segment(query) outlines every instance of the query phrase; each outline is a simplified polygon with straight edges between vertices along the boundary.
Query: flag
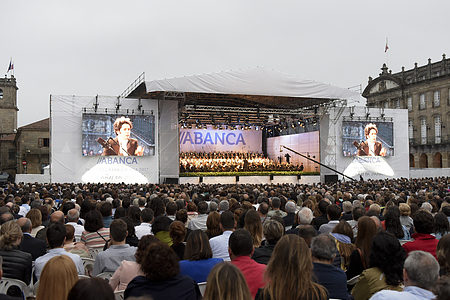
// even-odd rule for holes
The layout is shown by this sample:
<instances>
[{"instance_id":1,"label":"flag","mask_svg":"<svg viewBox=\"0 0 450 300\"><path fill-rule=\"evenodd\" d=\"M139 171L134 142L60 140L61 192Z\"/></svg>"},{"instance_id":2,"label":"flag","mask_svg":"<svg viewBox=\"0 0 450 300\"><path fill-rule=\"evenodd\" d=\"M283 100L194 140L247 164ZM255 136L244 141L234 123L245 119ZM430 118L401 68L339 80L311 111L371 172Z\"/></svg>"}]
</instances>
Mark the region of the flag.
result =
<instances>
[{"instance_id":1,"label":"flag","mask_svg":"<svg viewBox=\"0 0 450 300\"><path fill-rule=\"evenodd\" d=\"M14 70L14 65L12 61L12 60L11 58L7 73L10 71Z\"/></svg>"},{"instance_id":2,"label":"flag","mask_svg":"<svg viewBox=\"0 0 450 300\"><path fill-rule=\"evenodd\" d=\"M385 50L385 54L387 52L389 48L388 45L388 39L386 38Z\"/></svg>"}]
</instances>

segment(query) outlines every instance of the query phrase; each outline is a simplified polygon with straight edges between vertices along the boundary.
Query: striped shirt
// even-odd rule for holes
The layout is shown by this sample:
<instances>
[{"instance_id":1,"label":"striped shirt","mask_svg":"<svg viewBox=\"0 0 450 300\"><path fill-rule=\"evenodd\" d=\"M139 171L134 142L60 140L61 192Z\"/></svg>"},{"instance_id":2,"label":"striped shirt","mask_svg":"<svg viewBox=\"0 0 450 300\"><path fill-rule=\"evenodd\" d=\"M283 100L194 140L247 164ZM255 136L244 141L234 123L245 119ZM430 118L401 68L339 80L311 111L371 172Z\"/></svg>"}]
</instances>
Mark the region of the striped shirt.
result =
<instances>
[{"instance_id":1,"label":"striped shirt","mask_svg":"<svg viewBox=\"0 0 450 300\"><path fill-rule=\"evenodd\" d=\"M104 246L106 242L110 239L109 228L102 228L95 232L92 232L84 231L81 236L81 242L85 244L88 247L99 247Z\"/></svg>"}]
</instances>

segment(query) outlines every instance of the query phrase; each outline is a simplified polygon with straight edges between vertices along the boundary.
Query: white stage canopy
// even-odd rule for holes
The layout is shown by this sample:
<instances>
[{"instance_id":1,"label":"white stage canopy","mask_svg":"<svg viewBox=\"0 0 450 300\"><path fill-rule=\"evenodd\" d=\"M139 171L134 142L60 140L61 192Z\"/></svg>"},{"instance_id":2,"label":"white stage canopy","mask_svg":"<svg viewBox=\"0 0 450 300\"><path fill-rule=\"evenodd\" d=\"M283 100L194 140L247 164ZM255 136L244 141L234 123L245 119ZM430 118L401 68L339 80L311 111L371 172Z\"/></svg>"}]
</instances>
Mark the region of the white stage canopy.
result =
<instances>
[{"instance_id":1,"label":"white stage canopy","mask_svg":"<svg viewBox=\"0 0 450 300\"><path fill-rule=\"evenodd\" d=\"M145 82L146 92L165 91L201 93L231 94L288 97L337 99L346 100L348 106L365 106L365 99L357 92L323 83L318 82L311 80L306 80L298 79L291 75L260 67L251 69L224 71L217 73L204 74L167 79L148 81Z\"/></svg>"}]
</instances>

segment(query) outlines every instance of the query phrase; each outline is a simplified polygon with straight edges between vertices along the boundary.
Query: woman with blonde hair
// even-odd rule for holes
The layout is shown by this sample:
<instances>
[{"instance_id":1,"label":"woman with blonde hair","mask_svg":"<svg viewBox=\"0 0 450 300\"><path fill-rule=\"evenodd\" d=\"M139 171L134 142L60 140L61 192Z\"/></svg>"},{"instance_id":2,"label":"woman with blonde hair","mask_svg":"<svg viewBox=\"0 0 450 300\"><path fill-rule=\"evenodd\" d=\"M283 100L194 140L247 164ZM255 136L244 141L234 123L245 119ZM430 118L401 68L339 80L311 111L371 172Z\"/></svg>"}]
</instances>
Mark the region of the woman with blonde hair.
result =
<instances>
[{"instance_id":1,"label":"woman with blonde hair","mask_svg":"<svg viewBox=\"0 0 450 300\"><path fill-rule=\"evenodd\" d=\"M251 300L252 298L246 282L240 270L235 266L230 263L218 263L211 271L207 279L207 283L205 293L203 299L206 300Z\"/></svg>"},{"instance_id":2,"label":"woman with blonde hair","mask_svg":"<svg viewBox=\"0 0 450 300\"><path fill-rule=\"evenodd\" d=\"M259 290L255 299L289 300L306 299L304 300L328 299L327 291L323 286L314 282L312 278L313 274L313 265L310 250L304 240L296 235L289 234L283 236L278 242L275 247L271 258L268 264L265 275L267 283L265 287Z\"/></svg>"},{"instance_id":3,"label":"woman with blonde hair","mask_svg":"<svg viewBox=\"0 0 450 300\"><path fill-rule=\"evenodd\" d=\"M70 290L78 280L78 273L75 265L71 258L65 255L60 255L51 259L46 263L40 276L36 299L37 300L55 300L66 299Z\"/></svg>"},{"instance_id":4,"label":"woman with blonde hair","mask_svg":"<svg viewBox=\"0 0 450 300\"><path fill-rule=\"evenodd\" d=\"M42 214L40 210L36 208L32 208L26 215L26 218L30 219L32 224L32 228L31 235L32 237L36 237L37 232L45 227L42 224Z\"/></svg>"},{"instance_id":5,"label":"woman with blonde hair","mask_svg":"<svg viewBox=\"0 0 450 300\"><path fill-rule=\"evenodd\" d=\"M255 248L261 247L261 243L263 238L263 230L261 220L259 214L253 209L249 209L245 215L244 220L244 229L248 230L252 236L254 249Z\"/></svg>"}]
</instances>

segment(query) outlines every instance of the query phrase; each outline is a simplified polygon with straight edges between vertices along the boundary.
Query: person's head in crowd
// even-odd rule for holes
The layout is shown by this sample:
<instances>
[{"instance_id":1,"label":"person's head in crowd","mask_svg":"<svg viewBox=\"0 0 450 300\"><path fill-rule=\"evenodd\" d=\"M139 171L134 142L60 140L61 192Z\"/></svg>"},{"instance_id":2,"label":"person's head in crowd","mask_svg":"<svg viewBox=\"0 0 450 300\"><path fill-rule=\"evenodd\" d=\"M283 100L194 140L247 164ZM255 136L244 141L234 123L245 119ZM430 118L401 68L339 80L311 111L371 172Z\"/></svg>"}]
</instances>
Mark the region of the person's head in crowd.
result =
<instances>
[{"instance_id":1,"label":"person's head in crowd","mask_svg":"<svg viewBox=\"0 0 450 300\"><path fill-rule=\"evenodd\" d=\"M380 231L374 236L369 260L370 262L369 267L373 268L375 267L381 270L385 277L386 283L393 286L398 286L402 281L403 264L406 257L406 253L397 238L393 235L384 231Z\"/></svg>"},{"instance_id":2,"label":"person's head in crowd","mask_svg":"<svg viewBox=\"0 0 450 300\"><path fill-rule=\"evenodd\" d=\"M186 208L186 204L184 200L182 199L177 199L175 202L177 206L177 210L184 209Z\"/></svg>"},{"instance_id":3,"label":"person's head in crowd","mask_svg":"<svg viewBox=\"0 0 450 300\"><path fill-rule=\"evenodd\" d=\"M400 220L400 211L398 207L396 206L391 206L387 208L386 207L384 216L385 220L385 227L387 232L391 233L399 239L403 239L405 234L404 233Z\"/></svg>"},{"instance_id":4,"label":"person's head in crowd","mask_svg":"<svg viewBox=\"0 0 450 300\"><path fill-rule=\"evenodd\" d=\"M260 204L258 208L258 212L259 212L261 216L265 217L269 211L269 204L268 206L267 202L264 202L260 203Z\"/></svg>"},{"instance_id":5,"label":"person's head in crowd","mask_svg":"<svg viewBox=\"0 0 450 300\"><path fill-rule=\"evenodd\" d=\"M39 200L33 200L30 204L31 209L40 207L42 204L43 203Z\"/></svg>"},{"instance_id":6,"label":"person's head in crowd","mask_svg":"<svg viewBox=\"0 0 450 300\"><path fill-rule=\"evenodd\" d=\"M143 208L146 204L146 198L143 197L139 197L138 200L138 207Z\"/></svg>"},{"instance_id":7,"label":"person's head in crowd","mask_svg":"<svg viewBox=\"0 0 450 300\"><path fill-rule=\"evenodd\" d=\"M443 275L450 276L450 234L445 234L439 241L437 245L436 252L436 256L440 265L440 275Z\"/></svg>"},{"instance_id":8,"label":"person's head in crowd","mask_svg":"<svg viewBox=\"0 0 450 300\"><path fill-rule=\"evenodd\" d=\"M351 202L349 201L344 201L342 204L342 208L344 213L351 213L353 208L353 206Z\"/></svg>"},{"instance_id":9,"label":"person's head in crowd","mask_svg":"<svg viewBox=\"0 0 450 300\"><path fill-rule=\"evenodd\" d=\"M366 214L368 216L375 216L379 217L381 213L381 206L375 203L370 205L369 209Z\"/></svg>"},{"instance_id":10,"label":"person's head in crowd","mask_svg":"<svg viewBox=\"0 0 450 300\"><path fill-rule=\"evenodd\" d=\"M207 202L203 201L200 201L197 206L198 212L200 214L207 214L208 209L208 205Z\"/></svg>"},{"instance_id":11,"label":"person's head in crowd","mask_svg":"<svg viewBox=\"0 0 450 300\"><path fill-rule=\"evenodd\" d=\"M189 235L186 244L184 255L184 259L193 261L196 260L200 260L212 258L212 251L210 246L208 237L204 231L200 230L193 230Z\"/></svg>"},{"instance_id":12,"label":"person's head in crowd","mask_svg":"<svg viewBox=\"0 0 450 300\"><path fill-rule=\"evenodd\" d=\"M0 216L0 225L2 225L7 222L13 220L14 218L13 214L9 211L9 208L7 212L3 212Z\"/></svg>"},{"instance_id":13,"label":"person's head in crowd","mask_svg":"<svg viewBox=\"0 0 450 300\"><path fill-rule=\"evenodd\" d=\"M295 213L296 209L296 205L295 202L291 201L287 201L285 205L285 211L288 213Z\"/></svg>"},{"instance_id":14,"label":"person's head in crowd","mask_svg":"<svg viewBox=\"0 0 450 300\"><path fill-rule=\"evenodd\" d=\"M403 277L405 286L416 286L427 290L431 290L435 284L439 277L439 265L435 258L431 254L427 252L421 251L411 251L408 255L404 263L404 268Z\"/></svg>"},{"instance_id":15,"label":"person's head in crowd","mask_svg":"<svg viewBox=\"0 0 450 300\"><path fill-rule=\"evenodd\" d=\"M160 242L157 238L152 235L144 235L139 241L138 246L135 253L136 262L139 264L140 264L142 260L146 250L151 244Z\"/></svg>"},{"instance_id":16,"label":"person's head in crowd","mask_svg":"<svg viewBox=\"0 0 450 300\"><path fill-rule=\"evenodd\" d=\"M183 243L184 239L185 241L186 233L186 228L184 224L182 222L178 221L174 221L170 224L169 228L169 232L170 238L171 238L174 245L177 245Z\"/></svg>"},{"instance_id":17,"label":"person's head in crowd","mask_svg":"<svg viewBox=\"0 0 450 300\"><path fill-rule=\"evenodd\" d=\"M127 215L132 221L135 226L139 225L141 221L141 211L139 207L134 206L130 206L127 212Z\"/></svg>"},{"instance_id":18,"label":"person's head in crowd","mask_svg":"<svg viewBox=\"0 0 450 300\"><path fill-rule=\"evenodd\" d=\"M327 207L331 204L328 201L324 200L320 200L318 203L317 207L318 211L321 214L319 215L323 215L326 216L327 212Z\"/></svg>"},{"instance_id":19,"label":"person's head in crowd","mask_svg":"<svg viewBox=\"0 0 450 300\"><path fill-rule=\"evenodd\" d=\"M369 263L369 259L371 251L373 239L377 232L378 231L377 226L371 218L367 216L364 216L358 219L358 233L355 242L355 246L361 250L363 264L368 268Z\"/></svg>"},{"instance_id":20,"label":"person's head in crowd","mask_svg":"<svg viewBox=\"0 0 450 300\"><path fill-rule=\"evenodd\" d=\"M78 280L78 275L76 267L72 259L65 255L52 257L45 265L39 279L39 284L36 297L36 300L57 299L66 299L69 292Z\"/></svg>"},{"instance_id":21,"label":"person's head in crowd","mask_svg":"<svg viewBox=\"0 0 450 300\"><path fill-rule=\"evenodd\" d=\"M249 231L245 229L238 229L230 235L229 242L229 253L231 260L241 256L251 256L254 250L253 243L253 239Z\"/></svg>"},{"instance_id":22,"label":"person's head in crowd","mask_svg":"<svg viewBox=\"0 0 450 300\"><path fill-rule=\"evenodd\" d=\"M436 296L437 297L433 300L446 300L450 299L450 276L441 276L437 282L433 290L433 292Z\"/></svg>"},{"instance_id":23,"label":"person's head in crowd","mask_svg":"<svg viewBox=\"0 0 450 300\"><path fill-rule=\"evenodd\" d=\"M252 297L245 279L241 272L237 267L230 263L225 262L223 263L216 264L209 274L205 292L203 299L206 300L251 300Z\"/></svg>"},{"instance_id":24,"label":"person's head in crowd","mask_svg":"<svg viewBox=\"0 0 450 300\"><path fill-rule=\"evenodd\" d=\"M114 300L115 298L114 293L111 287L106 280L101 278L95 277L94 278L82 279L78 280L74 286L73 286L68 295L67 300Z\"/></svg>"},{"instance_id":25,"label":"person's head in crowd","mask_svg":"<svg viewBox=\"0 0 450 300\"><path fill-rule=\"evenodd\" d=\"M332 205L327 206L326 210L327 216L329 220L339 220L342 211L341 211L340 207L335 204L330 204Z\"/></svg>"},{"instance_id":26,"label":"person's head in crowd","mask_svg":"<svg viewBox=\"0 0 450 300\"><path fill-rule=\"evenodd\" d=\"M413 216L413 220L414 228L417 233L424 234L429 234L433 233L434 225L434 220L432 214L426 210L420 209Z\"/></svg>"},{"instance_id":27,"label":"person's head in crowd","mask_svg":"<svg viewBox=\"0 0 450 300\"><path fill-rule=\"evenodd\" d=\"M176 212L177 212L178 208L177 204L173 201L169 201L166 205L166 214L169 216L175 216Z\"/></svg>"},{"instance_id":28,"label":"person's head in crowd","mask_svg":"<svg viewBox=\"0 0 450 300\"><path fill-rule=\"evenodd\" d=\"M354 237L353 235L353 231L350 225L344 220L340 220L338 224L333 228L332 233L336 233L341 234L346 236L353 242Z\"/></svg>"},{"instance_id":29,"label":"person's head in crowd","mask_svg":"<svg viewBox=\"0 0 450 300\"><path fill-rule=\"evenodd\" d=\"M112 204L108 202L104 201L100 206L100 212L102 215L102 217L107 217L112 216Z\"/></svg>"},{"instance_id":30,"label":"person's head in crowd","mask_svg":"<svg viewBox=\"0 0 450 300\"><path fill-rule=\"evenodd\" d=\"M157 242L150 245L145 252L141 262L141 269L147 278L151 281L164 281L172 278L176 276L180 271L179 265L178 261L179 259L175 252L165 243Z\"/></svg>"},{"instance_id":31,"label":"person's head in crowd","mask_svg":"<svg viewBox=\"0 0 450 300\"><path fill-rule=\"evenodd\" d=\"M17 248L21 242L23 234L21 229L17 222L13 220L3 223L0 229L0 249L8 251Z\"/></svg>"},{"instance_id":32,"label":"person's head in crowd","mask_svg":"<svg viewBox=\"0 0 450 300\"><path fill-rule=\"evenodd\" d=\"M327 299L327 294L325 288L314 282L312 278L313 266L310 251L305 241L297 235L287 234L282 237L278 242L275 247L267 267L265 275L267 284L264 288L264 292L265 299Z\"/></svg>"},{"instance_id":33,"label":"person's head in crowd","mask_svg":"<svg viewBox=\"0 0 450 300\"><path fill-rule=\"evenodd\" d=\"M87 232L95 232L99 230L104 227L103 220L101 213L97 210L91 210L86 214L84 227Z\"/></svg>"},{"instance_id":34,"label":"person's head in crowd","mask_svg":"<svg viewBox=\"0 0 450 300\"><path fill-rule=\"evenodd\" d=\"M46 231L46 236L48 244L51 249L62 247L63 247L65 241L66 235L66 230L65 225L64 225L60 223L54 223L50 225L49 226Z\"/></svg>"},{"instance_id":35,"label":"person's head in crowd","mask_svg":"<svg viewBox=\"0 0 450 300\"><path fill-rule=\"evenodd\" d=\"M313 261L322 263L331 264L336 256L337 250L336 244L334 240L330 235L326 234L320 234L312 239L311 244L311 253Z\"/></svg>"},{"instance_id":36,"label":"person's head in crowd","mask_svg":"<svg viewBox=\"0 0 450 300\"><path fill-rule=\"evenodd\" d=\"M126 212L125 208L121 207L120 207L116 208L116 209L114 213L114 219L118 219L122 218L126 216Z\"/></svg>"},{"instance_id":37,"label":"person's head in crowd","mask_svg":"<svg viewBox=\"0 0 450 300\"><path fill-rule=\"evenodd\" d=\"M266 240L269 245L275 245L278 241L284 234L284 228L282 224L272 219L268 219L270 220L266 220L263 224L263 233Z\"/></svg>"},{"instance_id":38,"label":"person's head in crowd","mask_svg":"<svg viewBox=\"0 0 450 300\"><path fill-rule=\"evenodd\" d=\"M218 203L214 202L216 201L211 201L209 204L209 212L216 212L218 209Z\"/></svg>"},{"instance_id":39,"label":"person's head in crowd","mask_svg":"<svg viewBox=\"0 0 450 300\"><path fill-rule=\"evenodd\" d=\"M171 219L165 216L159 216L154 219L154 221L152 225L152 232L157 238L171 246L173 242L172 241L169 234L169 228L172 221Z\"/></svg>"},{"instance_id":40,"label":"person's head in crowd","mask_svg":"<svg viewBox=\"0 0 450 300\"><path fill-rule=\"evenodd\" d=\"M313 212L310 208L306 207L302 207L298 213L297 216L298 221L297 219L298 224L303 225L310 225L314 217Z\"/></svg>"},{"instance_id":41,"label":"person's head in crowd","mask_svg":"<svg viewBox=\"0 0 450 300\"><path fill-rule=\"evenodd\" d=\"M111 202L113 209L116 209L120 207L121 203L120 199L113 199Z\"/></svg>"},{"instance_id":42,"label":"person's head in crowd","mask_svg":"<svg viewBox=\"0 0 450 300\"><path fill-rule=\"evenodd\" d=\"M31 233L32 228L32 224L30 219L24 217L17 219L17 223L20 227L22 231L22 233Z\"/></svg>"},{"instance_id":43,"label":"person's head in crowd","mask_svg":"<svg viewBox=\"0 0 450 300\"><path fill-rule=\"evenodd\" d=\"M450 204L445 205L443 205L447 202L443 203L441 207L441 211L448 217L450 217Z\"/></svg>"},{"instance_id":44,"label":"person's head in crowd","mask_svg":"<svg viewBox=\"0 0 450 300\"><path fill-rule=\"evenodd\" d=\"M65 217L62 211L54 211L50 216L50 223L55 223L64 224L65 218Z\"/></svg>"},{"instance_id":45,"label":"person's head in crowd","mask_svg":"<svg viewBox=\"0 0 450 300\"><path fill-rule=\"evenodd\" d=\"M74 209L70 209L67 213L67 218L66 216L67 222L70 222L77 223L79 219L79 211L77 209L73 208Z\"/></svg>"},{"instance_id":46,"label":"person's head in crowd","mask_svg":"<svg viewBox=\"0 0 450 300\"><path fill-rule=\"evenodd\" d=\"M400 203L399 205L400 215L403 216L410 216L411 214L411 210L410 206L406 203Z\"/></svg>"},{"instance_id":47,"label":"person's head in crowd","mask_svg":"<svg viewBox=\"0 0 450 300\"><path fill-rule=\"evenodd\" d=\"M159 216L162 216L166 213L165 209L165 205L166 206L163 200L159 197L156 197L152 199L150 203L150 208L153 210L155 218Z\"/></svg>"},{"instance_id":48,"label":"person's head in crowd","mask_svg":"<svg viewBox=\"0 0 450 300\"><path fill-rule=\"evenodd\" d=\"M318 234L315 228L311 225L301 225L297 228L299 229L298 233L299 237L303 238L309 247L310 247L312 239Z\"/></svg>"},{"instance_id":49,"label":"person's head in crowd","mask_svg":"<svg viewBox=\"0 0 450 300\"><path fill-rule=\"evenodd\" d=\"M228 200L224 200L220 201L218 208L219 210L219 212L223 212L228 211L230 207L229 202Z\"/></svg>"},{"instance_id":50,"label":"person's head in crowd","mask_svg":"<svg viewBox=\"0 0 450 300\"><path fill-rule=\"evenodd\" d=\"M125 221L121 219L117 219L119 220L113 220L111 223L110 228L111 244L113 245L124 244L128 233L128 229L127 225Z\"/></svg>"},{"instance_id":51,"label":"person's head in crowd","mask_svg":"<svg viewBox=\"0 0 450 300\"><path fill-rule=\"evenodd\" d=\"M152 210L153 209L148 208L144 208L141 212L140 216L142 224L143 223L152 223L154 219L154 214Z\"/></svg>"},{"instance_id":52,"label":"person's head in crowd","mask_svg":"<svg viewBox=\"0 0 450 300\"><path fill-rule=\"evenodd\" d=\"M352 216L353 220L358 221L360 217L361 217L365 215L365 211L363 207L361 206L357 206L353 208L352 212Z\"/></svg>"},{"instance_id":53,"label":"person's head in crowd","mask_svg":"<svg viewBox=\"0 0 450 300\"><path fill-rule=\"evenodd\" d=\"M429 212L430 213L432 213L433 207L430 203L426 202L424 202L420 207L420 209L423 209Z\"/></svg>"},{"instance_id":54,"label":"person's head in crowd","mask_svg":"<svg viewBox=\"0 0 450 300\"><path fill-rule=\"evenodd\" d=\"M38 227L42 225L42 214L40 210L36 208L32 208L26 215L26 218L30 219L32 224L32 228L34 228Z\"/></svg>"},{"instance_id":55,"label":"person's head in crowd","mask_svg":"<svg viewBox=\"0 0 450 300\"><path fill-rule=\"evenodd\" d=\"M449 222L447 216L442 212L438 212L434 217L434 231L432 231L436 234L440 234L438 235L443 236L448 233L449 233L450 229Z\"/></svg>"},{"instance_id":56,"label":"person's head in crowd","mask_svg":"<svg viewBox=\"0 0 450 300\"><path fill-rule=\"evenodd\" d=\"M65 216L66 214L67 216L67 212L71 209L75 208L75 203L69 200L63 203L61 207L61 210Z\"/></svg>"},{"instance_id":57,"label":"person's head in crowd","mask_svg":"<svg viewBox=\"0 0 450 300\"><path fill-rule=\"evenodd\" d=\"M185 209L180 209L176 212L175 219L175 220L180 221L185 224L188 220L187 210Z\"/></svg>"},{"instance_id":58,"label":"person's head in crowd","mask_svg":"<svg viewBox=\"0 0 450 300\"><path fill-rule=\"evenodd\" d=\"M69 224L66 224L64 225L66 229L65 244L74 242L74 238L75 230L73 226Z\"/></svg>"},{"instance_id":59,"label":"person's head in crowd","mask_svg":"<svg viewBox=\"0 0 450 300\"><path fill-rule=\"evenodd\" d=\"M272 209L275 210L279 210L281 207L281 201L279 197L272 197L271 200Z\"/></svg>"},{"instance_id":60,"label":"person's head in crowd","mask_svg":"<svg viewBox=\"0 0 450 300\"><path fill-rule=\"evenodd\" d=\"M221 216L217 211L214 211L210 212L207 218L206 224L207 228L206 233L210 239L211 238L220 235L222 232L220 226L220 216Z\"/></svg>"},{"instance_id":61,"label":"person's head in crowd","mask_svg":"<svg viewBox=\"0 0 450 300\"><path fill-rule=\"evenodd\" d=\"M227 211L222 212L222 213L220 217L220 222L221 230L224 231L230 231L234 230L236 226L236 222L234 216L234 214L230 211L227 210Z\"/></svg>"},{"instance_id":62,"label":"person's head in crowd","mask_svg":"<svg viewBox=\"0 0 450 300\"><path fill-rule=\"evenodd\" d=\"M244 223L244 228L248 230L250 233L252 237L253 241L253 245L255 248L260 247L263 236L263 232L261 220L258 213L254 210L250 208L245 215L244 219L245 225Z\"/></svg>"}]
</instances>

